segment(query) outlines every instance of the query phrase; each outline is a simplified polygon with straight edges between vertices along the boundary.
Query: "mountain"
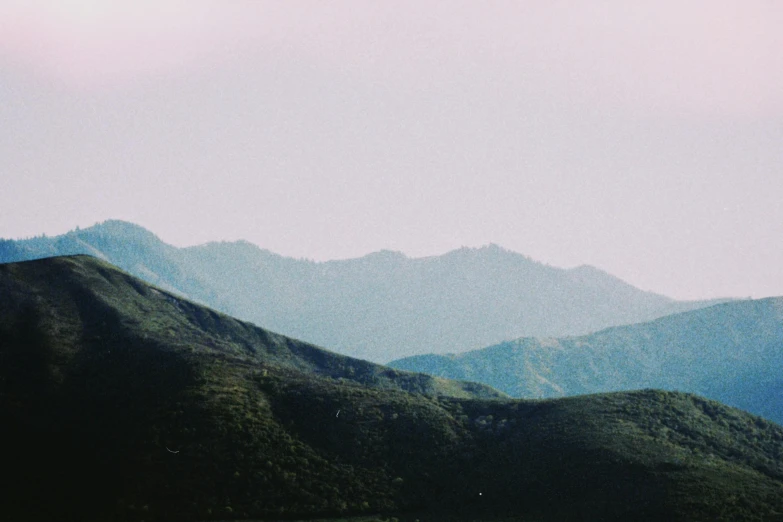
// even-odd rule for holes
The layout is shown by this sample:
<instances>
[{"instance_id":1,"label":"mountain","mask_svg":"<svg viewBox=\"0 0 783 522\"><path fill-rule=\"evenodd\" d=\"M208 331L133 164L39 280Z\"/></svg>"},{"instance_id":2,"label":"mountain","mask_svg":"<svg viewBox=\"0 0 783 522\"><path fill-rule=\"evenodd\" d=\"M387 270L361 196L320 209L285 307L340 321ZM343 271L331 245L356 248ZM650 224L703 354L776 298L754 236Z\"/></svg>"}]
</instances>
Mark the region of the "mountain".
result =
<instances>
[{"instance_id":1,"label":"mountain","mask_svg":"<svg viewBox=\"0 0 783 522\"><path fill-rule=\"evenodd\" d=\"M0 265L0 414L3 420L0 519L19 521L181 521L364 516L362 520L518 520L781 520L783 505L783 428L753 415L693 395L649 390L550 400L510 400L489 388L395 370L336 354L267 331L216 312L149 285L95 258L79 256Z\"/></svg>"},{"instance_id":2,"label":"mountain","mask_svg":"<svg viewBox=\"0 0 783 522\"><path fill-rule=\"evenodd\" d=\"M108 222L53 238L41 237L18 241L0 240L0 262L13 262L59 255L88 254L105 260L153 284L229 314L297 338L331 348L345 354L380 362L415 354L457 352L475 349L522 336L557 336L586 334L610 326L646 321L669 314L704 307L717 301L678 302L660 295L642 291L598 269L585 266L568 270L547 266L494 245L477 249L463 248L440 256L412 259L398 252L382 251L357 259L319 263L282 257L246 242L216 243L181 249L165 244L148 231L136 225L119 221Z\"/></svg>"},{"instance_id":3,"label":"mountain","mask_svg":"<svg viewBox=\"0 0 783 522\"><path fill-rule=\"evenodd\" d=\"M486 383L515 397L556 397L648 387L697 393L769 418L783 424L783 298L768 299L736 301L665 317L646 323L611 328L586 336L551 339L526 338L456 355L425 355L406 358L388 363L393 368L422 372L453 379L465 379Z\"/></svg>"}]
</instances>

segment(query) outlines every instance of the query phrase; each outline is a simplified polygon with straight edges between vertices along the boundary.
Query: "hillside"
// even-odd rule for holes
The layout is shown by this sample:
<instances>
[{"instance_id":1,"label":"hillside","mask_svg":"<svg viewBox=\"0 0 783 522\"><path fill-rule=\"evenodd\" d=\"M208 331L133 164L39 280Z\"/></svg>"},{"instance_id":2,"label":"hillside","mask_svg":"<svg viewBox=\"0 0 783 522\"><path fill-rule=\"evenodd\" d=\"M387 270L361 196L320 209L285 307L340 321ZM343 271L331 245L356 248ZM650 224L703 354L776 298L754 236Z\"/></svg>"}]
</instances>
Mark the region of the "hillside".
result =
<instances>
[{"instance_id":1,"label":"hillside","mask_svg":"<svg viewBox=\"0 0 783 522\"><path fill-rule=\"evenodd\" d=\"M662 318L647 323L611 328L586 336L555 339L525 338L458 355L424 355L393 361L388 366L456 379L466 379L486 383L515 397L556 397L648 387L697 393L783 423L783 297L733 302Z\"/></svg>"},{"instance_id":2,"label":"hillside","mask_svg":"<svg viewBox=\"0 0 783 522\"><path fill-rule=\"evenodd\" d=\"M378 519L425 520L780 520L783 510L783 429L758 417L691 395L650 390L538 401L508 400L489 388L398 371L337 355L238 321L148 285L99 260L80 256L0 265L0 414L4 420L0 493L0 519L20 521L178 520L283 519L378 514Z\"/></svg>"},{"instance_id":3,"label":"hillside","mask_svg":"<svg viewBox=\"0 0 783 522\"><path fill-rule=\"evenodd\" d=\"M638 289L598 269L586 266L568 270L544 265L494 245L477 249L463 248L440 256L411 259L397 252L382 251L357 259L319 263L282 257L246 242L216 243L181 249L165 244L144 228L120 221L110 221L53 238L42 237L20 241L0 240L0 262L14 262L58 255L88 254L105 260L153 284L242 319L281 333L357 357L382 362L414 354L461 352L524 336L557 336L586 334L610 326L646 321L672 313L703 307L714 302L680 302Z\"/></svg>"}]
</instances>

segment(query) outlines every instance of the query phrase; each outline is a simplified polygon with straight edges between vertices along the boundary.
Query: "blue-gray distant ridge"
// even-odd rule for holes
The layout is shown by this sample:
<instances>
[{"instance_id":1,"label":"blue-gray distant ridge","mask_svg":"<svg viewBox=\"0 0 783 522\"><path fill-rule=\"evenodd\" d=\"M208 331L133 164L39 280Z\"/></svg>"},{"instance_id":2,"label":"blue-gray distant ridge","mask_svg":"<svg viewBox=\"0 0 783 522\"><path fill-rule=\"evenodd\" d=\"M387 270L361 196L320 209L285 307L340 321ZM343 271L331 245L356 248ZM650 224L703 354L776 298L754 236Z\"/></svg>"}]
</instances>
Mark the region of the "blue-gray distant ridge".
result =
<instances>
[{"instance_id":1,"label":"blue-gray distant ridge","mask_svg":"<svg viewBox=\"0 0 783 522\"><path fill-rule=\"evenodd\" d=\"M419 355L390 362L392 368L427 373L435 376L485 383L517 398L550 398L631 389L656 388L694 393L758 414L783 424L783 297L755 300L741 300L665 317L646 323L609 328L590 335L559 338L523 338L456 355Z\"/></svg>"},{"instance_id":2,"label":"blue-gray distant ridge","mask_svg":"<svg viewBox=\"0 0 783 522\"><path fill-rule=\"evenodd\" d=\"M645 321L673 313L704 307L716 301L683 302L640 290L596 268L585 266L573 269L554 268L494 245L481 248L462 248L440 256L412 259L399 252L381 251L357 259L319 262L284 257L246 242L218 242L181 249L164 243L148 230L130 223L113 220L55 237L40 237L22 240L0 240L0 263L63 255L87 254L103 259L151 283L260 326L349 355L379 362L417 354L467 351L523 336L558 336L586 334L606 327Z\"/></svg>"}]
</instances>

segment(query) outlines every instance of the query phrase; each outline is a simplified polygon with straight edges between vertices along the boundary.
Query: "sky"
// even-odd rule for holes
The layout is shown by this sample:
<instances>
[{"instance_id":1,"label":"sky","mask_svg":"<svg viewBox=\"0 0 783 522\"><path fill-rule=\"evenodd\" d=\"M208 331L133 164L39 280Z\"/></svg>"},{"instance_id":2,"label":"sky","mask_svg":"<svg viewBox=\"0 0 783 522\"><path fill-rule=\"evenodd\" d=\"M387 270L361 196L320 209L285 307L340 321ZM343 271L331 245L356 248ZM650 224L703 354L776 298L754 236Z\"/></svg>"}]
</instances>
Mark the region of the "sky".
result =
<instances>
[{"instance_id":1,"label":"sky","mask_svg":"<svg viewBox=\"0 0 783 522\"><path fill-rule=\"evenodd\" d=\"M142 225L177 247L240 238L286 256L322 260L352 258L382 249L399 250L414 258L493 243L554 266L595 265L641 288L682 299L783 295L783 30L783 3L776 0L626 1L354 1L0 0L0 238L54 235L109 219L123 219Z\"/></svg>"}]
</instances>

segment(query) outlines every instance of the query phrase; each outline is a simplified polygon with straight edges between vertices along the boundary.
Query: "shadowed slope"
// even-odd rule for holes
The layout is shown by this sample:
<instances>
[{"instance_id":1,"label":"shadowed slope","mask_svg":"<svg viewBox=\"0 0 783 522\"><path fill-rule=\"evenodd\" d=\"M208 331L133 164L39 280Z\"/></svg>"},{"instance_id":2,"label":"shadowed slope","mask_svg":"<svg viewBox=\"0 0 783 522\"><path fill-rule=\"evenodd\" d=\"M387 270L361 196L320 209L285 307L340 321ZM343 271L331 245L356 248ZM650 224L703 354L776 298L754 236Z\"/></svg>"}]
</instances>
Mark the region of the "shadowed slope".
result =
<instances>
[{"instance_id":1,"label":"shadowed slope","mask_svg":"<svg viewBox=\"0 0 783 522\"><path fill-rule=\"evenodd\" d=\"M735 520L773 520L783 509L782 429L755 416L692 396L652 391L592 396L553 401L512 401L498 398L492 389L396 371L333 354L226 317L147 285L98 260L78 256L0 266L0 412L5 420L0 518L12 520L198 520L327 516L384 512L424 520L493 520L506 516L551 520L713 520L717 515Z\"/></svg>"}]
</instances>

